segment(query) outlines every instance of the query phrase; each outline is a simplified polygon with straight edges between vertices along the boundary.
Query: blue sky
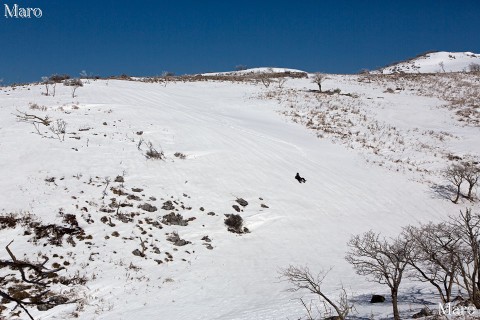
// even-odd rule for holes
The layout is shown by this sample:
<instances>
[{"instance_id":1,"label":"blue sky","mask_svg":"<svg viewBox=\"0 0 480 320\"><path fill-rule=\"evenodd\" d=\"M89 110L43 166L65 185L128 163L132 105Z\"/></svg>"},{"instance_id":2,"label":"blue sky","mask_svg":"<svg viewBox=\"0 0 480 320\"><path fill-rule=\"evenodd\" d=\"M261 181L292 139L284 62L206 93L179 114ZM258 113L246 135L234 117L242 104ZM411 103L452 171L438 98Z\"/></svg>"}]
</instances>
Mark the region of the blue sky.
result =
<instances>
[{"instance_id":1,"label":"blue sky","mask_svg":"<svg viewBox=\"0 0 480 320\"><path fill-rule=\"evenodd\" d=\"M285 67L334 73L354 73L363 68L373 69L392 62L408 58L428 50L480 52L480 1L445 1L441 0L393 1L385 0L265 1L161 0L131 1L115 0L0 0L1 7L0 24L0 77L7 83L39 80L41 76L64 72L76 77L81 70L104 76L121 74L140 75L157 75L166 70L178 74L232 70L236 65ZM5 5L42 8L43 16L39 19L8 19L4 17Z\"/></svg>"}]
</instances>

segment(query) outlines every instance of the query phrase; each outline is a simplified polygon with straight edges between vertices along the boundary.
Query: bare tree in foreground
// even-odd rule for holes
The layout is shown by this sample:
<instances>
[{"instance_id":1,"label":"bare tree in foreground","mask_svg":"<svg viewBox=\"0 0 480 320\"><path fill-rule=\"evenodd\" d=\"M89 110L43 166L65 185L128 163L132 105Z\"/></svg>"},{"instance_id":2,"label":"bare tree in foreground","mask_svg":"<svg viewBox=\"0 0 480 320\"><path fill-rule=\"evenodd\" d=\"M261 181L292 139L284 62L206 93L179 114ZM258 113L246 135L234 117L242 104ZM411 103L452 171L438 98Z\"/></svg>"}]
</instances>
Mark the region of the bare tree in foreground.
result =
<instances>
[{"instance_id":1,"label":"bare tree in foreground","mask_svg":"<svg viewBox=\"0 0 480 320\"><path fill-rule=\"evenodd\" d=\"M418 226L409 226L405 228L403 232L404 236L412 241L414 247L412 253L408 259L408 263L413 267L414 271L409 276L414 279L424 282L430 283L437 291L443 304L451 302L452 296L452 291L456 282L458 267L459 265L458 256L462 250L458 235L447 223L443 222L437 224L431 223Z\"/></svg>"},{"instance_id":2,"label":"bare tree in foreground","mask_svg":"<svg viewBox=\"0 0 480 320\"><path fill-rule=\"evenodd\" d=\"M474 304L477 309L480 308L480 246L479 242L480 236L480 215L476 214L472 214L471 209L466 209L465 212L460 211L460 216L451 216L448 224L451 230L455 230L456 235L459 239L460 249L456 253L456 257L458 265L458 273L456 277L456 283L468 293L470 301Z\"/></svg>"},{"instance_id":3,"label":"bare tree in foreground","mask_svg":"<svg viewBox=\"0 0 480 320\"><path fill-rule=\"evenodd\" d=\"M2 312L7 309L1 304L14 303L15 305L14 310L18 308L22 309L30 319L34 319L28 310L28 307L35 307L41 311L45 311L60 305L77 302L70 298L65 290L65 286L80 284L84 284L85 280L79 277L67 278L59 276L58 272L62 271L65 267L60 267L53 269L49 269L45 266L49 259L46 256L44 262L40 263L35 263L25 260L21 260L17 259L9 247L13 241L6 246L6 248L11 260L6 260L0 259L0 269L7 269L9 273L3 273L0 277L0 296L2 299L0 306L0 318L2 318ZM50 287L55 284L56 290Z\"/></svg>"},{"instance_id":4,"label":"bare tree in foreground","mask_svg":"<svg viewBox=\"0 0 480 320\"><path fill-rule=\"evenodd\" d=\"M353 308L353 304L350 304L345 290L342 286L342 289L339 298L335 300L330 299L324 292L321 287L324 280L328 273L328 272L322 271L316 275L311 273L308 267L303 267L289 266L288 268L280 271L281 278L282 277L294 286L289 291L296 291L303 290L314 294L318 296L322 302L327 304L333 308L337 314L339 319L344 320L349 313ZM305 302L301 298L301 301L307 311L308 319L314 319L312 314L311 307L308 307Z\"/></svg>"},{"instance_id":5,"label":"bare tree in foreground","mask_svg":"<svg viewBox=\"0 0 480 320\"><path fill-rule=\"evenodd\" d=\"M398 295L399 287L408 263L408 259L412 250L411 242L409 240L399 237L391 240L390 242L385 239L380 239L380 235L370 231L361 235L357 235L352 237L348 244L350 248L346 256L346 260L353 266L357 274L366 276L369 281L377 282L381 284L386 284L390 289L392 301L394 319L399 320L400 318L398 307Z\"/></svg>"}]
</instances>

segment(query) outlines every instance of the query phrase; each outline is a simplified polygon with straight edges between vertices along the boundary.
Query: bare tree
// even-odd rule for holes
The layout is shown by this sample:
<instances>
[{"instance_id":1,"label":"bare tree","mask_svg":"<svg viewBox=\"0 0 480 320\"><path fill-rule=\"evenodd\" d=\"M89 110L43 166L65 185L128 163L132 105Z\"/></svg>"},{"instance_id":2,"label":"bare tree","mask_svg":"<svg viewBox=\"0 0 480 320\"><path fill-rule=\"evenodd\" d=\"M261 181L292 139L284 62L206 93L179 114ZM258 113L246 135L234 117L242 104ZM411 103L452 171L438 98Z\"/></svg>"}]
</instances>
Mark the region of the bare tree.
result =
<instances>
[{"instance_id":1,"label":"bare tree","mask_svg":"<svg viewBox=\"0 0 480 320\"><path fill-rule=\"evenodd\" d=\"M269 87L272 81L272 80L269 74L265 72L258 74L258 77L264 86L267 88Z\"/></svg>"},{"instance_id":2,"label":"bare tree","mask_svg":"<svg viewBox=\"0 0 480 320\"><path fill-rule=\"evenodd\" d=\"M56 85L57 83L53 81L52 82L51 86L52 84L53 93L52 91L52 96L55 97L56 91Z\"/></svg>"},{"instance_id":3,"label":"bare tree","mask_svg":"<svg viewBox=\"0 0 480 320\"><path fill-rule=\"evenodd\" d=\"M314 294L318 296L320 300L333 308L337 314L339 319L344 320L349 313L353 309L353 305L349 301L345 290L342 286L342 289L339 298L335 300L330 299L321 288L323 282L328 273L328 272L322 271L316 275L311 273L308 267L303 267L289 266L288 268L280 271L280 276L293 285L290 291L296 291L303 290ZM305 302L301 299L301 301L305 308L310 319L313 319L311 308L307 306Z\"/></svg>"},{"instance_id":4,"label":"bare tree","mask_svg":"<svg viewBox=\"0 0 480 320\"><path fill-rule=\"evenodd\" d=\"M0 296L3 300L2 303L15 303L15 308L19 307L25 312L29 319L34 319L27 309L28 307L35 306L39 310L44 311L60 305L76 302L67 296L65 292L59 291L69 285L84 284L85 279L76 276L72 278L59 277L58 273L65 268L61 267L53 269L49 269L45 266L48 261L48 257L44 257L44 262L40 263L36 263L25 260L21 260L17 259L9 247L13 241L12 241L5 247L11 260L6 260L0 259L0 269L8 269L8 273L4 275L0 276ZM56 289L51 289L53 284ZM2 312L0 307L0 319Z\"/></svg>"},{"instance_id":5,"label":"bare tree","mask_svg":"<svg viewBox=\"0 0 480 320\"><path fill-rule=\"evenodd\" d=\"M87 70L82 70L80 73L80 77L85 79L87 84L91 83L89 81L89 79L90 77L86 71Z\"/></svg>"},{"instance_id":6,"label":"bare tree","mask_svg":"<svg viewBox=\"0 0 480 320\"><path fill-rule=\"evenodd\" d=\"M241 65L236 65L234 69L236 70L234 71L242 71L247 69L247 66L245 65L239 64Z\"/></svg>"},{"instance_id":7,"label":"bare tree","mask_svg":"<svg viewBox=\"0 0 480 320\"><path fill-rule=\"evenodd\" d=\"M312 80L312 83L314 83L318 85L320 93L321 91L322 93L322 84L323 82L326 78L325 74L317 72L318 73L314 73Z\"/></svg>"},{"instance_id":8,"label":"bare tree","mask_svg":"<svg viewBox=\"0 0 480 320\"><path fill-rule=\"evenodd\" d=\"M439 61L439 65L441 68L443 73L445 73L446 72L444 67L444 63L442 60L440 63Z\"/></svg>"},{"instance_id":9,"label":"bare tree","mask_svg":"<svg viewBox=\"0 0 480 320\"><path fill-rule=\"evenodd\" d=\"M162 73L162 78L164 82L164 86L166 87L169 82L173 80L173 77L176 75L172 72L164 71Z\"/></svg>"},{"instance_id":10,"label":"bare tree","mask_svg":"<svg viewBox=\"0 0 480 320\"><path fill-rule=\"evenodd\" d=\"M464 162L463 165L463 177L469 185L468 189L468 193L466 197L471 200L473 200L473 197L472 192L480 177L480 167L476 164L473 162Z\"/></svg>"},{"instance_id":11,"label":"bare tree","mask_svg":"<svg viewBox=\"0 0 480 320\"><path fill-rule=\"evenodd\" d=\"M17 114L15 114L17 121L22 122L30 123L34 126L36 130L39 135L43 136L43 135L40 130L40 125L49 126L50 126L51 122L50 118L47 115L43 118L39 116L32 114L28 114L24 112L17 110Z\"/></svg>"},{"instance_id":12,"label":"bare tree","mask_svg":"<svg viewBox=\"0 0 480 320\"><path fill-rule=\"evenodd\" d=\"M390 242L385 239L380 239L380 235L370 231L360 235L353 236L348 243L349 249L346 256L346 260L353 266L357 274L366 276L369 281L377 282L381 284L386 284L390 289L392 301L394 319L399 320L400 318L398 307L398 290L403 277L404 272L408 264L408 257L410 256L412 249L411 241L407 239L400 237L391 240Z\"/></svg>"},{"instance_id":13,"label":"bare tree","mask_svg":"<svg viewBox=\"0 0 480 320\"><path fill-rule=\"evenodd\" d=\"M283 89L284 86L287 80L287 78L283 77L279 78L278 77L277 84L277 85L279 89Z\"/></svg>"},{"instance_id":14,"label":"bare tree","mask_svg":"<svg viewBox=\"0 0 480 320\"><path fill-rule=\"evenodd\" d=\"M456 278L456 283L468 293L470 300L475 306L476 308L480 308L480 246L479 242L480 234L480 215L476 214L472 214L471 209L466 209L464 214L461 210L459 216L451 216L450 218L449 225L451 230L455 230L459 239L459 244L461 245L461 249L456 252L456 257L458 265L458 272Z\"/></svg>"},{"instance_id":15,"label":"bare tree","mask_svg":"<svg viewBox=\"0 0 480 320\"><path fill-rule=\"evenodd\" d=\"M456 196L454 200L450 200L455 204L458 203L459 198L461 194L461 186L464 179L464 168L463 166L458 164L454 164L447 168L444 173L447 180L453 184L456 188Z\"/></svg>"},{"instance_id":16,"label":"bare tree","mask_svg":"<svg viewBox=\"0 0 480 320\"><path fill-rule=\"evenodd\" d=\"M429 283L434 286L444 304L450 302L451 300L459 263L457 257L461 249L459 238L456 233L447 223L443 222L436 224L430 223L418 226L420 227L410 226L406 227L403 231L404 237L411 240L413 244L413 249L412 253L408 258L408 263L413 267L414 271L409 276L420 281Z\"/></svg>"},{"instance_id":17,"label":"bare tree","mask_svg":"<svg viewBox=\"0 0 480 320\"><path fill-rule=\"evenodd\" d=\"M46 92L43 94L47 96L49 95L49 87L51 83L50 79L48 78L50 77L44 76L40 79L42 80L41 83L45 85Z\"/></svg>"},{"instance_id":18,"label":"bare tree","mask_svg":"<svg viewBox=\"0 0 480 320\"><path fill-rule=\"evenodd\" d=\"M75 94L76 90L80 87L83 87L83 82L79 79L68 79L63 82L65 86L70 86L72 89L72 98L76 97L75 96Z\"/></svg>"}]
</instances>

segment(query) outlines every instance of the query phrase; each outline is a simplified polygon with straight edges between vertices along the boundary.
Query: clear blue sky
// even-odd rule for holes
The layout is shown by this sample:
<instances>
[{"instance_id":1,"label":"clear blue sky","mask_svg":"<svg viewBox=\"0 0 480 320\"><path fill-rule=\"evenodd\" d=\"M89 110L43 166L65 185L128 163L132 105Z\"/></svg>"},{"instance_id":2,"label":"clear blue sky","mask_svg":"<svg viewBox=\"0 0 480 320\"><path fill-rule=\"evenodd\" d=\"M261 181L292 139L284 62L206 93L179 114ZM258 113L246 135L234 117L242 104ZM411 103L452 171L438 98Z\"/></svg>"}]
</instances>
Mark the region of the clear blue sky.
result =
<instances>
[{"instance_id":1,"label":"clear blue sky","mask_svg":"<svg viewBox=\"0 0 480 320\"><path fill-rule=\"evenodd\" d=\"M354 73L363 68L373 69L395 61L411 57L428 50L480 52L480 1L444 0L391 1L387 0L264 1L162 0L131 1L115 0L0 0L1 7L0 24L0 76L6 83L39 80L41 76L56 73L67 73L76 77L82 69L103 76L125 73L131 75L157 75L169 71L179 74L231 70L240 63L249 67L270 66L297 68L308 71L321 71L335 73ZM8 19L4 17L5 3L12 7L15 3L22 7L40 7L44 16L39 19Z\"/></svg>"}]
</instances>

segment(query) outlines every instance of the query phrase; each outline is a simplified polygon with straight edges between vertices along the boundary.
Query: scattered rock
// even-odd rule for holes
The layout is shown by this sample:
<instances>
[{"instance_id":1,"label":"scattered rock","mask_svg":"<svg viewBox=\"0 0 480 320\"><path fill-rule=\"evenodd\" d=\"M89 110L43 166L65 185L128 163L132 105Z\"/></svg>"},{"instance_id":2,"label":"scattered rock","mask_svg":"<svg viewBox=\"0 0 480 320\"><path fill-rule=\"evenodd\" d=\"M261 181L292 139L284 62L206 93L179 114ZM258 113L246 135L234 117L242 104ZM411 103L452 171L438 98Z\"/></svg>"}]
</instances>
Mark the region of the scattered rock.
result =
<instances>
[{"instance_id":1,"label":"scattered rock","mask_svg":"<svg viewBox=\"0 0 480 320\"><path fill-rule=\"evenodd\" d=\"M372 299L371 297L370 303L381 303L385 302L385 297L381 295L372 295Z\"/></svg>"},{"instance_id":2,"label":"scattered rock","mask_svg":"<svg viewBox=\"0 0 480 320\"><path fill-rule=\"evenodd\" d=\"M135 195L131 194L127 196L127 199L130 200L140 201L141 199L141 198Z\"/></svg>"},{"instance_id":3,"label":"scattered rock","mask_svg":"<svg viewBox=\"0 0 480 320\"><path fill-rule=\"evenodd\" d=\"M167 200L169 201L164 202L162 208L162 209L167 210L174 210L175 208L172 202L173 201Z\"/></svg>"},{"instance_id":4,"label":"scattered rock","mask_svg":"<svg viewBox=\"0 0 480 320\"><path fill-rule=\"evenodd\" d=\"M236 212L240 212L241 210L239 206L237 205L232 205L232 206Z\"/></svg>"},{"instance_id":5,"label":"scattered rock","mask_svg":"<svg viewBox=\"0 0 480 320\"><path fill-rule=\"evenodd\" d=\"M179 233L173 232L167 237L167 241L173 242L172 243L176 246L183 246L192 242L189 241L187 241L185 240L180 238L178 234Z\"/></svg>"},{"instance_id":6,"label":"scattered rock","mask_svg":"<svg viewBox=\"0 0 480 320\"><path fill-rule=\"evenodd\" d=\"M139 208L145 211L149 212L153 212L157 211L157 207L153 206L152 205L148 203L144 203L144 204L138 206L138 208Z\"/></svg>"},{"instance_id":7,"label":"scattered rock","mask_svg":"<svg viewBox=\"0 0 480 320\"><path fill-rule=\"evenodd\" d=\"M208 212L207 215L214 216L215 216L215 213L213 212Z\"/></svg>"},{"instance_id":8,"label":"scattered rock","mask_svg":"<svg viewBox=\"0 0 480 320\"><path fill-rule=\"evenodd\" d=\"M124 180L124 177L122 176L117 176L114 181L115 182L122 183L126 182Z\"/></svg>"},{"instance_id":9,"label":"scattered rock","mask_svg":"<svg viewBox=\"0 0 480 320\"><path fill-rule=\"evenodd\" d=\"M168 225L173 225L186 226L188 225L188 221L183 219L183 216L180 214L176 214L173 212L163 216L162 223Z\"/></svg>"},{"instance_id":10,"label":"scattered rock","mask_svg":"<svg viewBox=\"0 0 480 320\"><path fill-rule=\"evenodd\" d=\"M228 231L235 233L243 233L242 227L243 223L243 219L240 215L236 214L226 214L227 219L224 220L225 225L229 226L228 227Z\"/></svg>"},{"instance_id":11,"label":"scattered rock","mask_svg":"<svg viewBox=\"0 0 480 320\"><path fill-rule=\"evenodd\" d=\"M128 195L128 193L127 193L120 188L116 188L112 187L109 189L115 194L121 196Z\"/></svg>"},{"instance_id":12,"label":"scattered rock","mask_svg":"<svg viewBox=\"0 0 480 320\"><path fill-rule=\"evenodd\" d=\"M242 198L237 198L236 201L237 203L244 207L248 205L248 202Z\"/></svg>"},{"instance_id":13,"label":"scattered rock","mask_svg":"<svg viewBox=\"0 0 480 320\"><path fill-rule=\"evenodd\" d=\"M132 191L135 192L141 192L144 190L140 188L132 188Z\"/></svg>"},{"instance_id":14,"label":"scattered rock","mask_svg":"<svg viewBox=\"0 0 480 320\"><path fill-rule=\"evenodd\" d=\"M132 254L136 256L144 257L145 255L138 249L134 249L136 250L132 251Z\"/></svg>"},{"instance_id":15,"label":"scattered rock","mask_svg":"<svg viewBox=\"0 0 480 320\"><path fill-rule=\"evenodd\" d=\"M51 178L47 178L46 177L45 182L51 183L55 183L55 179L57 178L53 177L49 177Z\"/></svg>"},{"instance_id":16,"label":"scattered rock","mask_svg":"<svg viewBox=\"0 0 480 320\"><path fill-rule=\"evenodd\" d=\"M157 199L156 198L152 196L153 197L149 197L149 200L152 201L156 201Z\"/></svg>"},{"instance_id":17,"label":"scattered rock","mask_svg":"<svg viewBox=\"0 0 480 320\"><path fill-rule=\"evenodd\" d=\"M199 210L203 212L205 210L204 207L200 207Z\"/></svg>"},{"instance_id":18,"label":"scattered rock","mask_svg":"<svg viewBox=\"0 0 480 320\"><path fill-rule=\"evenodd\" d=\"M415 319L429 316L433 315L433 312L427 307L423 307L419 312L412 315L412 318Z\"/></svg>"},{"instance_id":19,"label":"scattered rock","mask_svg":"<svg viewBox=\"0 0 480 320\"><path fill-rule=\"evenodd\" d=\"M208 235L206 236L205 236L200 240L207 242L211 242L212 241L209 237Z\"/></svg>"},{"instance_id":20,"label":"scattered rock","mask_svg":"<svg viewBox=\"0 0 480 320\"><path fill-rule=\"evenodd\" d=\"M270 208L268 206L262 203L261 206L263 208Z\"/></svg>"}]
</instances>

